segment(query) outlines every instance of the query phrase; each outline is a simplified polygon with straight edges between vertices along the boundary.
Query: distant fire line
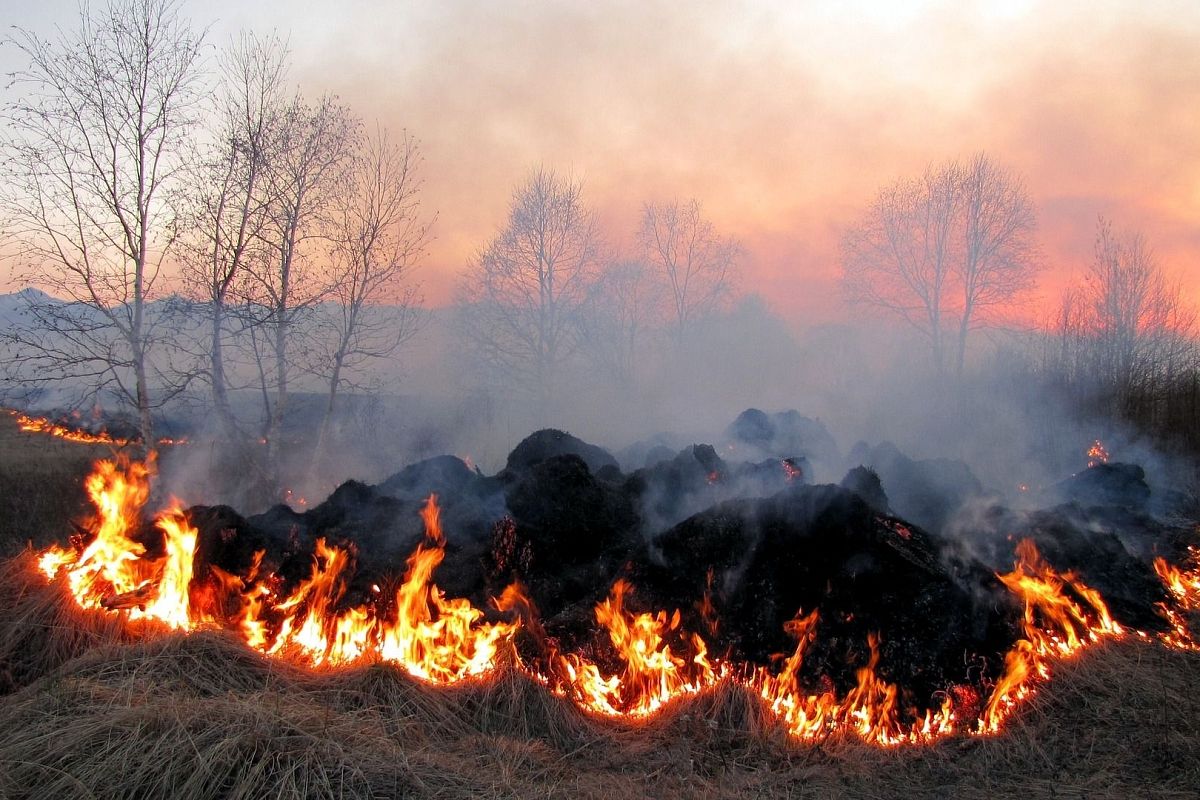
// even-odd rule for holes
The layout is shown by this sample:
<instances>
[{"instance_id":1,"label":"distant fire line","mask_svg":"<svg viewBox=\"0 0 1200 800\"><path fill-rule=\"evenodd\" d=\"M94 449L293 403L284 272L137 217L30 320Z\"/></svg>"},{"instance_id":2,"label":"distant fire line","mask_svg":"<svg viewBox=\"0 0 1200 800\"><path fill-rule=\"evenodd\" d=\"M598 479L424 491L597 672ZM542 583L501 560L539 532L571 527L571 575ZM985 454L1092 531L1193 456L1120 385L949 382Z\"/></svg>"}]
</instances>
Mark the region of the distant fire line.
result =
<instances>
[{"instance_id":1,"label":"distant fire line","mask_svg":"<svg viewBox=\"0 0 1200 800\"><path fill-rule=\"evenodd\" d=\"M122 447L137 443L138 438L117 438L105 431L94 433L55 422L45 417L33 417L13 409L8 409L8 413L14 418L22 432L45 434L66 441L88 444L101 444ZM161 437L155 441L160 446L184 445L189 441L187 437L174 438L170 437Z\"/></svg>"}]
</instances>

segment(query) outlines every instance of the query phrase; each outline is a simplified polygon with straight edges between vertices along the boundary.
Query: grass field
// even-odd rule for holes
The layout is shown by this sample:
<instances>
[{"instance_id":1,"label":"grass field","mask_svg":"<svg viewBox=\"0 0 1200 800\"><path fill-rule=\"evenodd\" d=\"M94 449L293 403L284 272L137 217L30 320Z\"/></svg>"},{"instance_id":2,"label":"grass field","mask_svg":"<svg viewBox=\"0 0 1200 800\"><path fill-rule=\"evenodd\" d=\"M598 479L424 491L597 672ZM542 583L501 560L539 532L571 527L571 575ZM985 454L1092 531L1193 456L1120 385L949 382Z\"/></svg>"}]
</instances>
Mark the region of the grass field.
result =
<instances>
[{"instance_id":1,"label":"grass field","mask_svg":"<svg viewBox=\"0 0 1200 800\"><path fill-rule=\"evenodd\" d=\"M66 538L71 518L85 508L80 483L90 461L107 450L19 435L0 417L0 531L8 557L0 565L0 797L7 798L528 798L903 798L916 797L1195 798L1200 786L1200 655L1131 640L1111 642L1055 667L1055 676L997 737L954 737L932 746L880 750L837 735L817 745L793 743L771 721L755 699L731 685L676 703L645 723L594 720L514 670L451 690L429 688L386 664L316 672L257 655L221 631L182 636L117 624L110 618L77 610L61 590L40 578L24 543Z\"/></svg>"}]
</instances>

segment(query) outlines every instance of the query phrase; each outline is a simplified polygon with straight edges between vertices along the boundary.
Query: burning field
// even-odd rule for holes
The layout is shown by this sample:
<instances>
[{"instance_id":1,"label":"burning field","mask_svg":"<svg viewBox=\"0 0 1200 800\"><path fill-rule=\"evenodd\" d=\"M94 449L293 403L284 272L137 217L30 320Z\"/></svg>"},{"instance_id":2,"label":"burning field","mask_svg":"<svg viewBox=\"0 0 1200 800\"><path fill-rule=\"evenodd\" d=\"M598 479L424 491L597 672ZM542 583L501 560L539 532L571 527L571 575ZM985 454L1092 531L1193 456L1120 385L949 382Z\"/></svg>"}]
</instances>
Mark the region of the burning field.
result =
<instances>
[{"instance_id":1,"label":"burning field","mask_svg":"<svg viewBox=\"0 0 1200 800\"><path fill-rule=\"evenodd\" d=\"M16 797L501 796L787 796L1035 793L1188 796L1199 780L1196 650L1187 622L1200 603L1200 541L1194 523L1151 504L1140 468L1099 459L1020 509L975 489L948 464L912 461L890 450L862 451L840 485L810 482L821 447L755 439L743 414L720 449L696 444L625 473L607 452L557 431L538 431L516 446L502 471L487 476L449 455L413 464L374 487L350 481L301 513L284 504L249 517L225 506L196 506L154 496L154 460L100 459L85 483L94 511L57 545L25 552L4 564L0 637L0 792Z\"/></svg>"}]
</instances>

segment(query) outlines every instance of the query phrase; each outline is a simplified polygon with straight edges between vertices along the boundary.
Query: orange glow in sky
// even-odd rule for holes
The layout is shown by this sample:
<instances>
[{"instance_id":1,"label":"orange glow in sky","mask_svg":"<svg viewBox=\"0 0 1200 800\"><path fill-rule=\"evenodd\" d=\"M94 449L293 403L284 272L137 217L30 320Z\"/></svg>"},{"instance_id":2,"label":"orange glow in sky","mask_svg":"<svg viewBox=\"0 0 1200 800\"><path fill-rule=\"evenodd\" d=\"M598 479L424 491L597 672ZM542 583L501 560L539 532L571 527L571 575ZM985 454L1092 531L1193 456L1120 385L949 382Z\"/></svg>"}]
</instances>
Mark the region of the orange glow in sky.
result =
<instances>
[{"instance_id":1,"label":"orange glow in sky","mask_svg":"<svg viewBox=\"0 0 1200 800\"><path fill-rule=\"evenodd\" d=\"M837 244L841 231L880 186L937 162L982 150L1023 177L1039 213L1039 239L1048 266L1033 309L1048 310L1090 260L1097 215L1106 215L1118 229L1140 230L1194 303L1200 294L1200 3L1091 1L905 2L543 2L441 0L242 4L228 1L183 5L197 25L217 20L209 36L219 46L241 27L290 34L294 80L308 93L335 92L367 120L409 130L423 145L424 205L438 214L434 241L419 274L429 305L448 302L458 273L503 221L512 188L533 168L542 164L580 177L615 249L629 248L643 201L697 197L718 229L741 239L746 253L741 289L762 294L772 308L797 322L839 319L846 311L838 290ZM31 10L14 23L44 30L43 11Z\"/></svg>"}]
</instances>

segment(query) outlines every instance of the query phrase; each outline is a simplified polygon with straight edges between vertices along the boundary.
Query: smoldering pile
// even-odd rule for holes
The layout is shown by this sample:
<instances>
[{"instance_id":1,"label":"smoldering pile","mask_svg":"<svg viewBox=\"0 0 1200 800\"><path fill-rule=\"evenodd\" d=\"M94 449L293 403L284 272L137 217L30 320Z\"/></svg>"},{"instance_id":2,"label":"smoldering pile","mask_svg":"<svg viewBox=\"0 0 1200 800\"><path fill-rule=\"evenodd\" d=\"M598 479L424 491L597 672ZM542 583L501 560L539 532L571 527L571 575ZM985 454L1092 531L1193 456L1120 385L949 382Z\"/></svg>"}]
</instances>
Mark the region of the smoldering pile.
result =
<instances>
[{"instance_id":1,"label":"smoldering pile","mask_svg":"<svg viewBox=\"0 0 1200 800\"><path fill-rule=\"evenodd\" d=\"M823 425L793 412L771 415L752 409L740 415L716 443L671 448L666 437L641 443L616 456L559 430L539 430L517 445L500 472L486 476L454 456L440 456L408 466L376 486L347 481L323 502L301 513L282 505L248 518L227 507L192 507L186 514L198 531L192 593L225 575L275 574L282 594L313 572L316 541L328 541L353 554L354 566L337 602L345 608L384 603L425 533L419 512L430 495L437 495L447 542L435 580L444 593L484 609L513 582L522 585L532 607L516 644L535 669L555 653L580 652L601 666L615 657L594 612L618 580L634 587L628 604L640 610L679 610L679 630L699 633L712 653L731 662L770 666L797 647L788 622L816 611L820 629L808 648L797 680L815 690L846 691L878 642L878 675L903 688L908 705L927 709L954 686L981 694L998 676L1020 629L1022 606L996 576L1012 566L1014 540L1030 537L1054 569L1072 571L1106 598L1120 624L1152 633L1167 626L1155 607L1168 599L1150 563L1155 555L1179 556L1187 534L1149 513L1150 492L1138 466L1110 464L1084 471L1044 494L1045 507L1014 509L985 491L963 463L909 459L891 445L857 446L844 458ZM838 484L813 482L813 475L846 471Z\"/></svg>"}]
</instances>

